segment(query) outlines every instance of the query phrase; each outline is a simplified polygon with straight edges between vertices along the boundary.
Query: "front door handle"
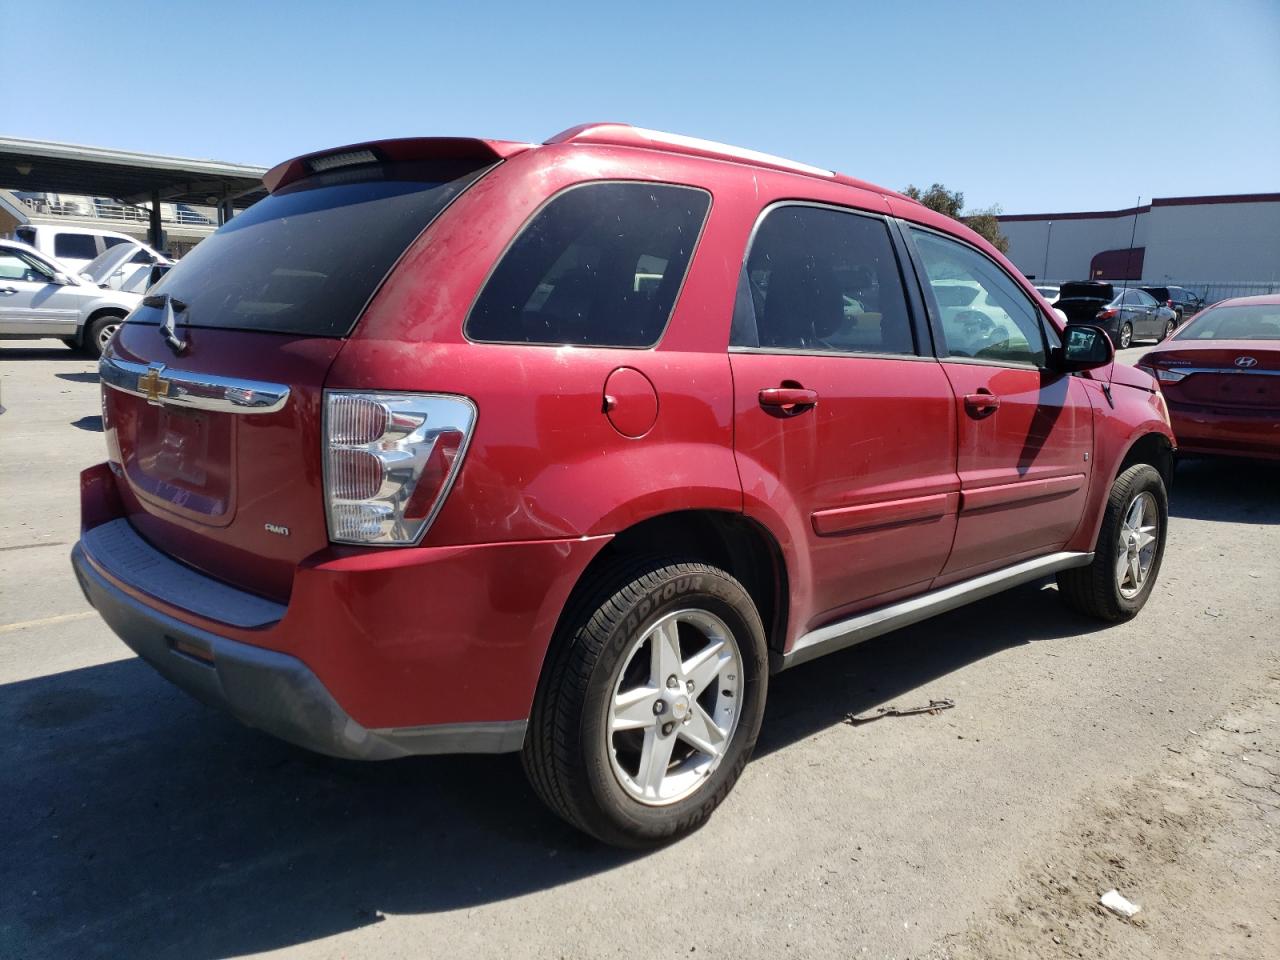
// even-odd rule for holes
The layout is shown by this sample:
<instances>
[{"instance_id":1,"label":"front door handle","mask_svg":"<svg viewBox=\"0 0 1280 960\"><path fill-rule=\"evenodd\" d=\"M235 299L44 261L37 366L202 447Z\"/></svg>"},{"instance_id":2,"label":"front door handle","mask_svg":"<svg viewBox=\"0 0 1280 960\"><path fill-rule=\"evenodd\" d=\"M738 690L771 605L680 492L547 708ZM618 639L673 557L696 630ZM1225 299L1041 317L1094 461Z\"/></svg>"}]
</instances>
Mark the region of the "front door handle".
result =
<instances>
[{"instance_id":1,"label":"front door handle","mask_svg":"<svg viewBox=\"0 0 1280 960\"><path fill-rule=\"evenodd\" d=\"M9 294L16 294L19 292L17 288L10 286L6 286L4 287L0 287L0 293Z\"/></svg>"},{"instance_id":2,"label":"front door handle","mask_svg":"<svg viewBox=\"0 0 1280 960\"><path fill-rule=\"evenodd\" d=\"M816 391L798 387L774 387L759 390L758 400L761 406L768 407L780 408L788 412L811 407L817 404L819 396Z\"/></svg>"},{"instance_id":3,"label":"front door handle","mask_svg":"<svg viewBox=\"0 0 1280 960\"><path fill-rule=\"evenodd\" d=\"M964 396L964 403L966 411L974 419L979 419L989 416L999 408L1001 402L999 397L981 388L978 392Z\"/></svg>"}]
</instances>

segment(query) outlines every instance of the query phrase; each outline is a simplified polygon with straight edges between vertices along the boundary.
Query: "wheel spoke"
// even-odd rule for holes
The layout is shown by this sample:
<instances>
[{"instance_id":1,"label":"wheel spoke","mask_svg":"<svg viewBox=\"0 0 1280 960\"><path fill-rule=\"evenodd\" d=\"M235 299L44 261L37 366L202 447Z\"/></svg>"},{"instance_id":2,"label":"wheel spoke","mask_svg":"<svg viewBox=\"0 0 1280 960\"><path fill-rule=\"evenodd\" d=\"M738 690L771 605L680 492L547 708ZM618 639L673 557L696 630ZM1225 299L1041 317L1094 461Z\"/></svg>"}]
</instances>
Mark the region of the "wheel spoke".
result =
<instances>
[{"instance_id":1,"label":"wheel spoke","mask_svg":"<svg viewBox=\"0 0 1280 960\"><path fill-rule=\"evenodd\" d=\"M695 697L701 694L718 675L723 667L731 658L723 640L715 640L682 665L684 677L694 684L690 696Z\"/></svg>"},{"instance_id":2,"label":"wheel spoke","mask_svg":"<svg viewBox=\"0 0 1280 960\"><path fill-rule=\"evenodd\" d=\"M1122 542L1116 565L1116 573L1117 583L1123 588L1129 571L1129 556Z\"/></svg>"},{"instance_id":3,"label":"wheel spoke","mask_svg":"<svg viewBox=\"0 0 1280 960\"><path fill-rule=\"evenodd\" d=\"M1139 558L1136 554L1130 560L1128 568L1129 576L1132 587L1137 588L1141 586L1142 580L1142 576Z\"/></svg>"},{"instance_id":4,"label":"wheel spoke","mask_svg":"<svg viewBox=\"0 0 1280 960\"><path fill-rule=\"evenodd\" d=\"M649 687L640 687L632 690L620 693L615 698L610 727L612 732L650 727L656 723L654 707L659 695L656 689Z\"/></svg>"},{"instance_id":5,"label":"wheel spoke","mask_svg":"<svg viewBox=\"0 0 1280 960\"><path fill-rule=\"evenodd\" d=\"M1138 547L1142 549L1151 544L1156 540L1155 532L1156 526L1146 526L1140 528L1138 532L1139 536Z\"/></svg>"},{"instance_id":6,"label":"wheel spoke","mask_svg":"<svg viewBox=\"0 0 1280 960\"><path fill-rule=\"evenodd\" d=\"M645 796L651 799L659 799L661 785L668 769L676 736L663 736L655 726L645 731L639 768L635 779Z\"/></svg>"},{"instance_id":7,"label":"wheel spoke","mask_svg":"<svg viewBox=\"0 0 1280 960\"><path fill-rule=\"evenodd\" d=\"M677 623L673 620L668 620L653 630L650 636L651 656L650 684L657 689L663 689L669 676L680 674L681 662Z\"/></svg>"},{"instance_id":8,"label":"wheel spoke","mask_svg":"<svg viewBox=\"0 0 1280 960\"><path fill-rule=\"evenodd\" d=\"M725 733L714 722L700 705L693 703L688 722L681 725L678 731L678 735L697 750L714 758L719 756L723 751L725 742Z\"/></svg>"}]
</instances>

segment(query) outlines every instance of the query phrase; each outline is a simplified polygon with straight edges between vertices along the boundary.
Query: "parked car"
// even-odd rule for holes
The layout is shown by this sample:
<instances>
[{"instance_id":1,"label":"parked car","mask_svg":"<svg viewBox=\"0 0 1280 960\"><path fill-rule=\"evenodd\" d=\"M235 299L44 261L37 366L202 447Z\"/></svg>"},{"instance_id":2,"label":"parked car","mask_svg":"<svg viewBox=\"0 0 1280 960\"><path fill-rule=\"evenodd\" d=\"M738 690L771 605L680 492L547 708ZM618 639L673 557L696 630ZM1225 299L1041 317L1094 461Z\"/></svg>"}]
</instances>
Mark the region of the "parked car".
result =
<instances>
[{"instance_id":1,"label":"parked car","mask_svg":"<svg viewBox=\"0 0 1280 960\"><path fill-rule=\"evenodd\" d=\"M1218 303L1195 316L1171 338L1141 358L1140 366L1155 376L1168 403L1174 431L1183 452L1280 459L1280 294L1229 299Z\"/></svg>"},{"instance_id":2,"label":"parked car","mask_svg":"<svg viewBox=\"0 0 1280 960\"><path fill-rule=\"evenodd\" d=\"M0 339L58 338L73 348L86 350L92 356L98 356L131 310L139 304L141 297L135 294L103 289L89 280L73 273L69 267L43 255L28 245L14 241L0 240Z\"/></svg>"},{"instance_id":3,"label":"parked car","mask_svg":"<svg viewBox=\"0 0 1280 960\"><path fill-rule=\"evenodd\" d=\"M47 257L56 259L77 274L92 261L112 247L121 244L132 244L142 248L158 263L169 263L168 259L134 237L115 231L83 227L43 224L23 224L14 231L16 239L31 246Z\"/></svg>"},{"instance_id":4,"label":"parked car","mask_svg":"<svg viewBox=\"0 0 1280 960\"><path fill-rule=\"evenodd\" d=\"M1179 286L1142 286L1141 289L1175 313L1175 323L1179 325L1186 319L1192 317L1204 307L1204 301L1190 290Z\"/></svg>"},{"instance_id":5,"label":"parked car","mask_svg":"<svg viewBox=\"0 0 1280 960\"><path fill-rule=\"evenodd\" d=\"M1062 327L1013 266L972 230L903 196L839 174L738 148L616 124L579 126L538 146L486 140L416 138L346 146L281 163L264 177L270 194L200 244L155 286L100 362L108 460L82 474L82 535L72 559L86 596L123 640L172 682L250 724L322 753L369 760L430 753L520 751L535 792L567 821L612 844L647 845L675 838L704 822L742 773L760 729L771 674L1015 585L1055 574L1068 605L1112 623L1135 616L1150 596L1164 550L1173 433L1153 378L1114 361L1110 340L1095 326ZM983 337L945 319L952 291L974 284L999 319ZM360 257L334 237L361 237Z\"/></svg>"},{"instance_id":6,"label":"parked car","mask_svg":"<svg viewBox=\"0 0 1280 960\"><path fill-rule=\"evenodd\" d=\"M172 264L168 259L152 252L145 245L134 242L126 244L116 244L81 269L81 275L104 289L114 289L142 295L152 283L153 274L158 279Z\"/></svg>"},{"instance_id":7,"label":"parked car","mask_svg":"<svg viewBox=\"0 0 1280 960\"><path fill-rule=\"evenodd\" d=\"M1127 349L1135 339L1162 340L1171 334L1176 326L1174 312L1138 288L1116 288L1110 283L1098 281L1084 281L1063 283L1055 308L1066 315L1068 324L1089 324L1099 326L1109 333L1117 349Z\"/></svg>"}]
</instances>

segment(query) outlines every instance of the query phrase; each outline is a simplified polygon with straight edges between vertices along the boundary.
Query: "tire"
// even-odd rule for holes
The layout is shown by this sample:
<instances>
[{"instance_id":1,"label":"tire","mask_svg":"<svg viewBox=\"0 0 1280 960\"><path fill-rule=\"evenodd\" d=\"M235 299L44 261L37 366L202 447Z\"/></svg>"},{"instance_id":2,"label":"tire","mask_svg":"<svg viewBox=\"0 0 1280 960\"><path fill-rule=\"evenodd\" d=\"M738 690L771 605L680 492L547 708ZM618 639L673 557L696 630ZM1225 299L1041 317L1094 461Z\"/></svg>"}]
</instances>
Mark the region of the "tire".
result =
<instances>
[{"instance_id":1,"label":"tire","mask_svg":"<svg viewBox=\"0 0 1280 960\"><path fill-rule=\"evenodd\" d=\"M741 584L726 572L707 564L666 557L636 561L601 577L565 617L550 650L536 696L521 760L537 795L564 820L610 845L638 848L669 842L698 828L731 790L749 759L758 736L767 692L768 664L765 633L753 601ZM689 736L711 745L718 735L718 756L696 749ZM674 664L678 665L676 683L655 683ZM699 651L714 665L696 669ZM679 660L664 656L679 647Z\"/></svg>"},{"instance_id":2,"label":"tire","mask_svg":"<svg viewBox=\"0 0 1280 960\"><path fill-rule=\"evenodd\" d=\"M66 346L73 350L81 350L81 343L79 339L75 337L62 337L61 340Z\"/></svg>"},{"instance_id":3,"label":"tire","mask_svg":"<svg viewBox=\"0 0 1280 960\"><path fill-rule=\"evenodd\" d=\"M1158 575L1164 553L1168 521L1167 491L1160 473L1150 464L1134 464L1117 478L1110 492L1092 563L1088 566L1059 572L1056 579L1063 599L1072 608L1086 615L1112 623L1127 621L1137 615L1148 599ZM1149 557L1144 544L1137 552L1139 577L1135 579L1133 566L1126 564L1126 570L1120 570L1122 539L1132 541L1132 530L1125 525L1134 518L1135 505L1141 497L1144 501L1144 516L1138 524L1151 540Z\"/></svg>"},{"instance_id":4,"label":"tire","mask_svg":"<svg viewBox=\"0 0 1280 960\"><path fill-rule=\"evenodd\" d=\"M83 349L90 356L94 358L100 357L111 337L123 322L124 316L116 314L106 314L98 317L89 324L83 340Z\"/></svg>"},{"instance_id":5,"label":"tire","mask_svg":"<svg viewBox=\"0 0 1280 960\"><path fill-rule=\"evenodd\" d=\"M1176 328L1176 325L1174 321L1166 321L1165 328L1159 342L1166 340L1172 335Z\"/></svg>"},{"instance_id":6,"label":"tire","mask_svg":"<svg viewBox=\"0 0 1280 960\"><path fill-rule=\"evenodd\" d=\"M1126 349L1132 344L1133 332L1132 324L1125 322L1121 327L1118 334L1119 338L1119 342L1116 349Z\"/></svg>"}]
</instances>

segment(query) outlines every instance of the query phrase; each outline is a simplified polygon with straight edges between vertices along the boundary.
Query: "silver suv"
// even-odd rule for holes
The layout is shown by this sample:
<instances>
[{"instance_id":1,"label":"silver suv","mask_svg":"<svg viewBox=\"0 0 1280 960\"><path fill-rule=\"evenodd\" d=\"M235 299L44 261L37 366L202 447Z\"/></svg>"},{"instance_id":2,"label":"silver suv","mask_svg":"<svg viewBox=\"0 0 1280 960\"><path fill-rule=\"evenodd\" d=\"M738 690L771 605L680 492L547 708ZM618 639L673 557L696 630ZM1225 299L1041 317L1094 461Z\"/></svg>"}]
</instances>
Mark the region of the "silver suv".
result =
<instances>
[{"instance_id":1,"label":"silver suv","mask_svg":"<svg viewBox=\"0 0 1280 960\"><path fill-rule=\"evenodd\" d=\"M9 240L0 240L0 339L28 339L57 338L73 348L82 348L92 356L98 356L124 319L141 301L141 294L104 289L87 277L73 273L68 267L42 254L27 244Z\"/></svg>"}]
</instances>

